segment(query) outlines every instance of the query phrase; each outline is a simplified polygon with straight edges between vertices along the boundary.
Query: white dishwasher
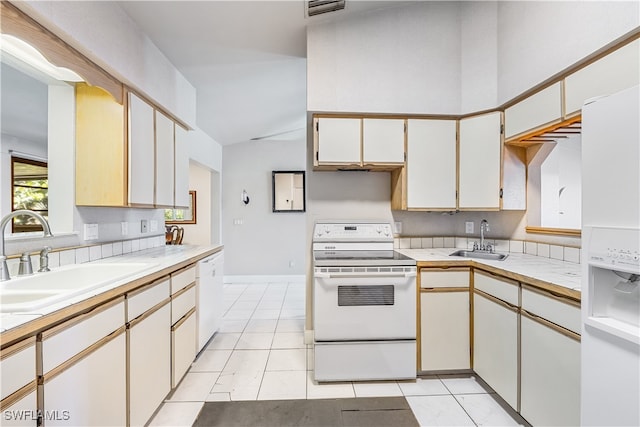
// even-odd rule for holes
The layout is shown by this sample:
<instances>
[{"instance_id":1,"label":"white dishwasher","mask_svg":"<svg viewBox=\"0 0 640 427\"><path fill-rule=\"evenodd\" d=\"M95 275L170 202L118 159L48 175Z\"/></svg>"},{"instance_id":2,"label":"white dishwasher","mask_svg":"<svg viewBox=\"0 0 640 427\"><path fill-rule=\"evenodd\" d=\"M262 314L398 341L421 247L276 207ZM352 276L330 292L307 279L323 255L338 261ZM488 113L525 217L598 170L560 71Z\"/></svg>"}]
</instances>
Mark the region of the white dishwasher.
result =
<instances>
[{"instance_id":1,"label":"white dishwasher","mask_svg":"<svg viewBox=\"0 0 640 427\"><path fill-rule=\"evenodd\" d=\"M197 295L198 349L198 353L202 350L213 335L220 327L223 312L223 252L219 252L203 259L197 263L196 283Z\"/></svg>"}]
</instances>

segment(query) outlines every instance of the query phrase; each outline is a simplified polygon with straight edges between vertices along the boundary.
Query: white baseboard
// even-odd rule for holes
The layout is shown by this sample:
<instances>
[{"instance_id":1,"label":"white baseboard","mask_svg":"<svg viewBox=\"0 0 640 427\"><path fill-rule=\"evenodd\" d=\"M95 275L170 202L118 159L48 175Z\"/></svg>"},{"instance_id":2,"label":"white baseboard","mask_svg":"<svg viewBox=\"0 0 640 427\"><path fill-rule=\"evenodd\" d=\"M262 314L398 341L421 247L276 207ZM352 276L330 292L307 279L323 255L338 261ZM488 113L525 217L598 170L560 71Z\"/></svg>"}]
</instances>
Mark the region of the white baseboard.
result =
<instances>
[{"instance_id":1,"label":"white baseboard","mask_svg":"<svg viewBox=\"0 0 640 427\"><path fill-rule=\"evenodd\" d=\"M233 284L263 283L284 282L293 282L306 283L306 275L224 275L224 283Z\"/></svg>"}]
</instances>

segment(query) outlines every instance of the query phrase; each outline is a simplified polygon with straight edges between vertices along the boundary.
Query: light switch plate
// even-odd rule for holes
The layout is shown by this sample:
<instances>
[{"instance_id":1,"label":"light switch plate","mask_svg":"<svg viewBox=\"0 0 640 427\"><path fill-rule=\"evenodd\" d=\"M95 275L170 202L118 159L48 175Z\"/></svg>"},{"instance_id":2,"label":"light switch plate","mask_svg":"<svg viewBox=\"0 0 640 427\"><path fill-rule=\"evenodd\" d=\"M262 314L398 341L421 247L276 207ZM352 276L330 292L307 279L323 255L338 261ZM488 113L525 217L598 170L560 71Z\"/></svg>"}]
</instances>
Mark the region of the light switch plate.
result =
<instances>
[{"instance_id":1,"label":"light switch plate","mask_svg":"<svg viewBox=\"0 0 640 427\"><path fill-rule=\"evenodd\" d=\"M98 228L98 224L84 224L84 240L94 240L98 239L99 235Z\"/></svg>"},{"instance_id":2,"label":"light switch plate","mask_svg":"<svg viewBox=\"0 0 640 427\"><path fill-rule=\"evenodd\" d=\"M123 236L127 236L128 234L128 222L121 222L121 233Z\"/></svg>"},{"instance_id":3,"label":"light switch plate","mask_svg":"<svg viewBox=\"0 0 640 427\"><path fill-rule=\"evenodd\" d=\"M470 221L466 221L468 222L465 222L465 230L466 234L473 234L474 232L474 222Z\"/></svg>"},{"instance_id":4,"label":"light switch plate","mask_svg":"<svg viewBox=\"0 0 640 427\"><path fill-rule=\"evenodd\" d=\"M148 220L143 220L145 219L141 220L141 233L147 233L148 229Z\"/></svg>"}]
</instances>

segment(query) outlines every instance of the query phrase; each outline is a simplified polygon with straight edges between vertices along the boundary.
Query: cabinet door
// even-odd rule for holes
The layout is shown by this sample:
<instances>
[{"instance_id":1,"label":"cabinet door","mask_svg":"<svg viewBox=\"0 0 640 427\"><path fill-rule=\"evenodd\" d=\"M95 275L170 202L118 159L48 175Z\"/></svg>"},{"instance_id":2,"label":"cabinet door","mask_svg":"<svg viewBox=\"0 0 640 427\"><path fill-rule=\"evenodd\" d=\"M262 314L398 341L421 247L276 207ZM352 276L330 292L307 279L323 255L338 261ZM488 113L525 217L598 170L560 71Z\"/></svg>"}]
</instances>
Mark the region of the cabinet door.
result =
<instances>
[{"instance_id":1,"label":"cabinet door","mask_svg":"<svg viewBox=\"0 0 640 427\"><path fill-rule=\"evenodd\" d=\"M188 208L190 200L189 191L189 157L188 134L187 130L176 124L175 127L175 207L184 208Z\"/></svg>"},{"instance_id":2,"label":"cabinet door","mask_svg":"<svg viewBox=\"0 0 640 427\"><path fill-rule=\"evenodd\" d=\"M25 426L37 427L37 401L35 383L32 391L12 403L2 406L2 427L19 427Z\"/></svg>"},{"instance_id":3,"label":"cabinet door","mask_svg":"<svg viewBox=\"0 0 640 427\"><path fill-rule=\"evenodd\" d=\"M534 130L562 119L562 87L561 82L557 82L505 110L505 138L508 139L514 136Z\"/></svg>"},{"instance_id":4,"label":"cabinet door","mask_svg":"<svg viewBox=\"0 0 640 427\"><path fill-rule=\"evenodd\" d=\"M565 78L565 93L566 113L570 114L580 111L584 102L588 99L598 96L607 95L638 85L640 81L640 40L636 40L576 72Z\"/></svg>"},{"instance_id":5,"label":"cabinet door","mask_svg":"<svg viewBox=\"0 0 640 427\"><path fill-rule=\"evenodd\" d=\"M571 338L560 329L539 322L527 316L523 313L521 321L521 408L520 413L530 424L535 425L573 426L580 425L580 366L581 362L580 353L580 343L576 336Z\"/></svg>"},{"instance_id":6,"label":"cabinet door","mask_svg":"<svg viewBox=\"0 0 640 427\"><path fill-rule=\"evenodd\" d=\"M154 136L154 112L153 107L132 93L129 93L128 149L129 153L129 204L154 205L154 160L154 149L155 145Z\"/></svg>"},{"instance_id":7,"label":"cabinet door","mask_svg":"<svg viewBox=\"0 0 640 427\"><path fill-rule=\"evenodd\" d=\"M50 379L45 374L43 390L44 396L45 426L52 426L121 426L126 424L126 341L124 329L120 334L61 372L53 375Z\"/></svg>"},{"instance_id":8,"label":"cabinet door","mask_svg":"<svg viewBox=\"0 0 640 427\"><path fill-rule=\"evenodd\" d=\"M163 207L173 207L174 201L174 122L163 114L156 110L155 114L156 144L155 158L156 162L156 175L155 180L156 184L155 205Z\"/></svg>"},{"instance_id":9,"label":"cabinet door","mask_svg":"<svg viewBox=\"0 0 640 427\"><path fill-rule=\"evenodd\" d=\"M361 119L349 118L320 118L316 120L317 156L316 162L328 164L340 163L353 164L360 164L361 158Z\"/></svg>"},{"instance_id":10,"label":"cabinet door","mask_svg":"<svg viewBox=\"0 0 640 427\"><path fill-rule=\"evenodd\" d=\"M196 354L197 337L195 309L188 313L178 322L172 328L172 379L171 386L176 387L191 365L195 358Z\"/></svg>"},{"instance_id":11,"label":"cabinet door","mask_svg":"<svg viewBox=\"0 0 640 427\"><path fill-rule=\"evenodd\" d=\"M0 400L1 400L14 393L28 384L36 381L36 346L35 339L31 338L3 350L0 360L0 371L2 374L0 377Z\"/></svg>"},{"instance_id":12,"label":"cabinet door","mask_svg":"<svg viewBox=\"0 0 640 427\"><path fill-rule=\"evenodd\" d=\"M473 370L506 401L514 410L518 410L518 316L517 309L499 300L490 298L474 292L474 325Z\"/></svg>"},{"instance_id":13,"label":"cabinet door","mask_svg":"<svg viewBox=\"0 0 640 427\"><path fill-rule=\"evenodd\" d=\"M121 207L127 204L125 192L127 188L126 173L127 168L124 119L125 115L124 107L113 99L111 94L96 86L90 86L84 83L76 83L76 145L75 158L76 164L75 175L76 185L75 196L77 205L92 206L116 206Z\"/></svg>"},{"instance_id":14,"label":"cabinet door","mask_svg":"<svg viewBox=\"0 0 640 427\"><path fill-rule=\"evenodd\" d=\"M162 402L171 389L171 313L170 304L167 304L135 324L128 330L129 336L129 372L130 426L144 426L156 409Z\"/></svg>"},{"instance_id":15,"label":"cabinet door","mask_svg":"<svg viewBox=\"0 0 640 427\"><path fill-rule=\"evenodd\" d=\"M424 292L420 293L421 301L420 309L421 333L421 371L439 370L470 369L469 300L469 292L467 288L460 291L448 292Z\"/></svg>"},{"instance_id":16,"label":"cabinet door","mask_svg":"<svg viewBox=\"0 0 640 427\"><path fill-rule=\"evenodd\" d=\"M363 119L363 161L365 164L390 163L404 163L405 159L405 121L402 119Z\"/></svg>"},{"instance_id":17,"label":"cabinet door","mask_svg":"<svg viewBox=\"0 0 640 427\"><path fill-rule=\"evenodd\" d=\"M483 210L495 210L500 208L501 160L502 147L501 136L501 112L496 112L460 120L459 139L459 201L458 205L460 209Z\"/></svg>"},{"instance_id":18,"label":"cabinet door","mask_svg":"<svg viewBox=\"0 0 640 427\"><path fill-rule=\"evenodd\" d=\"M431 120L409 119L407 133L407 208L456 209L456 201L457 167L456 162L457 147L456 140L456 120Z\"/></svg>"}]
</instances>

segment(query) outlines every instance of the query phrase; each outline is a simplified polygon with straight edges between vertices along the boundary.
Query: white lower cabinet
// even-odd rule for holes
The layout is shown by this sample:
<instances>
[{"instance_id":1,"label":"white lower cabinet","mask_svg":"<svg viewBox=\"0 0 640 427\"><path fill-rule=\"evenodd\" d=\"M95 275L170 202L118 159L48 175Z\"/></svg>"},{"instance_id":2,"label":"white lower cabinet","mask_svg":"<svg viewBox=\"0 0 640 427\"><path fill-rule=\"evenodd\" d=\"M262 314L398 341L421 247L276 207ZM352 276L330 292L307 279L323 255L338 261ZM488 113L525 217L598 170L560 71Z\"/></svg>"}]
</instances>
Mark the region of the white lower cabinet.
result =
<instances>
[{"instance_id":1,"label":"white lower cabinet","mask_svg":"<svg viewBox=\"0 0 640 427\"><path fill-rule=\"evenodd\" d=\"M514 409L518 410L518 308L486 294L476 291L474 295L474 333L473 370L491 387Z\"/></svg>"},{"instance_id":2,"label":"white lower cabinet","mask_svg":"<svg viewBox=\"0 0 640 427\"><path fill-rule=\"evenodd\" d=\"M156 306L131 322L128 330L129 338L129 421L131 426L140 426L145 425L171 389L171 313L170 304L168 300L160 307Z\"/></svg>"},{"instance_id":3,"label":"white lower cabinet","mask_svg":"<svg viewBox=\"0 0 640 427\"><path fill-rule=\"evenodd\" d=\"M435 291L421 292L420 320L421 324L421 371L447 370L470 369L469 313L469 290L463 288L453 291Z\"/></svg>"},{"instance_id":4,"label":"white lower cabinet","mask_svg":"<svg viewBox=\"0 0 640 427\"><path fill-rule=\"evenodd\" d=\"M8 427L37 426L38 415L37 406L37 398L35 382L31 390L26 395L18 397L10 402L3 402L2 407L2 418L0 424Z\"/></svg>"},{"instance_id":5,"label":"white lower cabinet","mask_svg":"<svg viewBox=\"0 0 640 427\"><path fill-rule=\"evenodd\" d=\"M171 383L172 387L176 387L191 365L196 356L197 334L197 325L195 312L194 308L172 327L172 379Z\"/></svg>"},{"instance_id":6,"label":"white lower cabinet","mask_svg":"<svg viewBox=\"0 0 640 427\"><path fill-rule=\"evenodd\" d=\"M126 424L126 340L124 323L125 317L124 297L96 308L96 309L42 333L43 397L43 416L45 426L76 426L80 425L93 426L109 426Z\"/></svg>"},{"instance_id":7,"label":"white lower cabinet","mask_svg":"<svg viewBox=\"0 0 640 427\"><path fill-rule=\"evenodd\" d=\"M171 388L176 387L189 368L196 356L198 340L198 335L196 309L196 269L193 265L171 275Z\"/></svg>"},{"instance_id":8,"label":"white lower cabinet","mask_svg":"<svg viewBox=\"0 0 640 427\"><path fill-rule=\"evenodd\" d=\"M126 339L123 327L115 337L104 344L100 343L96 349L65 368L59 373L53 373L49 376L45 375L44 386L44 426L113 426L126 424Z\"/></svg>"},{"instance_id":9,"label":"white lower cabinet","mask_svg":"<svg viewBox=\"0 0 640 427\"><path fill-rule=\"evenodd\" d=\"M557 326L530 316L523 311L521 319L521 414L531 425L580 426L580 343L578 335Z\"/></svg>"}]
</instances>

